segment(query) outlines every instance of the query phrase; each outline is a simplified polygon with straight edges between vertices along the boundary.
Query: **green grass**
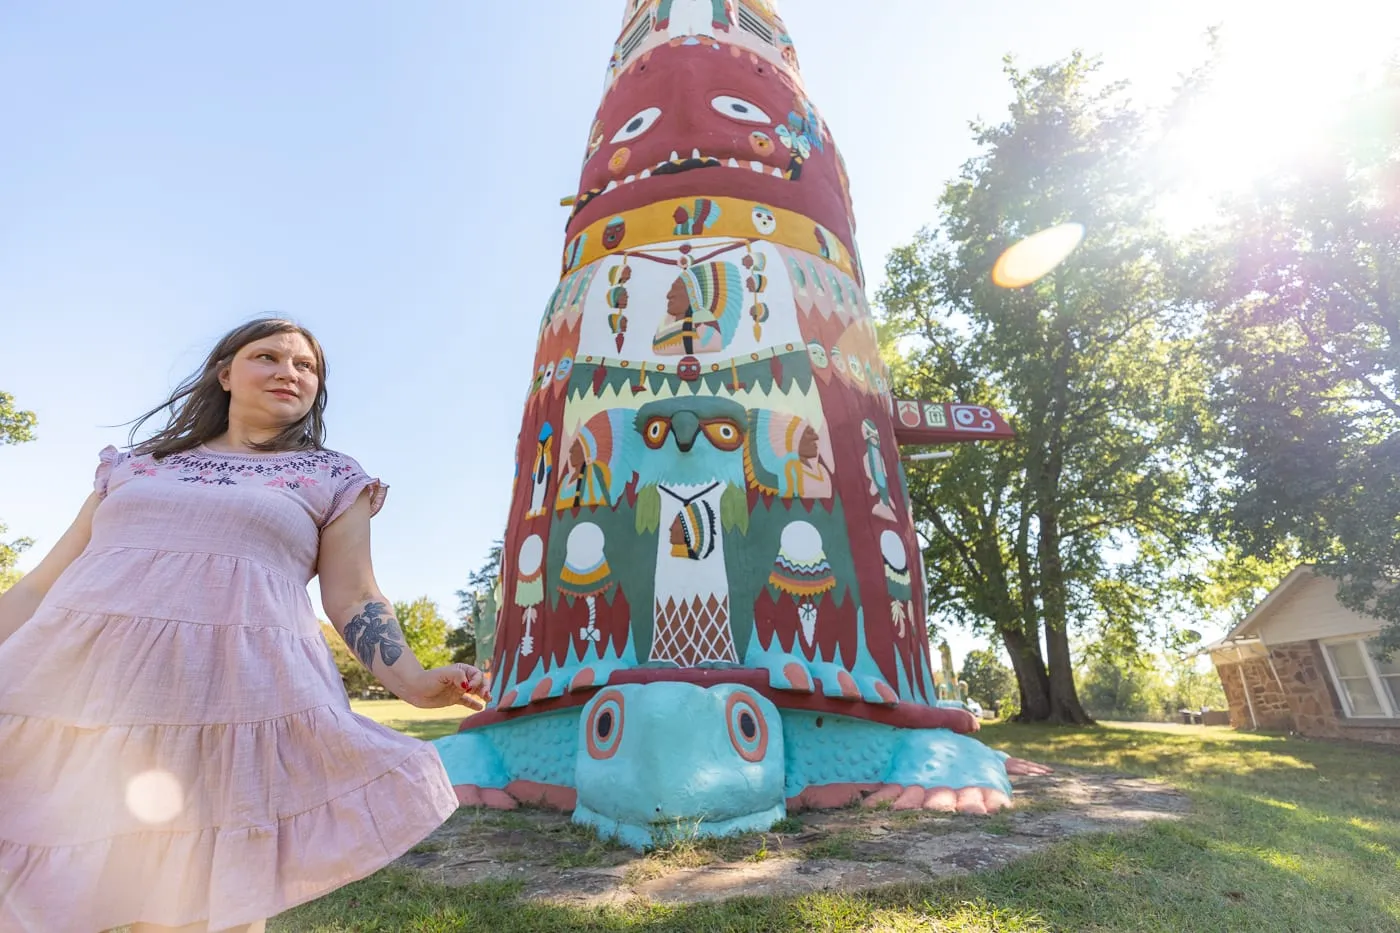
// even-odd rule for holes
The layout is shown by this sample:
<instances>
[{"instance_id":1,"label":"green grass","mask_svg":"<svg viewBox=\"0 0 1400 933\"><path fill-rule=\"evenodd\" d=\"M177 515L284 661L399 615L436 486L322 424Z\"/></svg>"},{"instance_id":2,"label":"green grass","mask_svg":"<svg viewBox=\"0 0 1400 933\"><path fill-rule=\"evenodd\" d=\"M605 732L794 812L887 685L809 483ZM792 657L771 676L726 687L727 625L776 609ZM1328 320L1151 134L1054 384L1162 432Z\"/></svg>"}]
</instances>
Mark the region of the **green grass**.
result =
<instances>
[{"instance_id":1,"label":"green grass","mask_svg":"<svg viewBox=\"0 0 1400 933\"><path fill-rule=\"evenodd\" d=\"M440 709L422 709L397 699L382 700L351 700L352 711L419 739L428 741L455 733L470 711L463 707Z\"/></svg>"},{"instance_id":2,"label":"green grass","mask_svg":"<svg viewBox=\"0 0 1400 933\"><path fill-rule=\"evenodd\" d=\"M1076 837L996 872L862 894L823 894L781 899L742 898L718 904L671 907L636 902L624 907L581 909L519 901L519 887L497 884L447 889L408 872L388 870L277 919L268 927L277 933L336 933L489 930L493 933L771 931L947 931L951 933L1020 933L1024 931L1341 931L1365 933L1400 930L1400 754L1384 749L1188 727L1109 726L1069 729L1000 725L984 728L981 739L1030 760L1158 778L1188 793L1193 811L1180 821L1161 821L1134 832ZM695 855L673 852L674 862L719 854L697 845Z\"/></svg>"}]
</instances>

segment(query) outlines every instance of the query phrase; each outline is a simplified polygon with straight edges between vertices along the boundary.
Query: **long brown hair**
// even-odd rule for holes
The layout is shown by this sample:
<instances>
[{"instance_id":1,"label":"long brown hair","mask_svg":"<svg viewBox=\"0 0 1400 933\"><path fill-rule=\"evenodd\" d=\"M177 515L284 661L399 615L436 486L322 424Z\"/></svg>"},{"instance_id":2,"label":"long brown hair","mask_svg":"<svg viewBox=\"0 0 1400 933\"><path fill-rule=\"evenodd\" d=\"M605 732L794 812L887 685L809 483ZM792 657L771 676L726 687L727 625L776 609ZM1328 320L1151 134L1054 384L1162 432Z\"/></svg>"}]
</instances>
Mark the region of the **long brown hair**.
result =
<instances>
[{"instance_id":1,"label":"long brown hair","mask_svg":"<svg viewBox=\"0 0 1400 933\"><path fill-rule=\"evenodd\" d=\"M261 318L235 328L219 340L198 371L185 380L168 399L136 420L129 436L129 442L136 453L151 454L157 459L194 448L225 433L229 425L230 394L220 383L220 375L243 347L260 339L283 333L298 333L308 342L315 356L318 381L316 396L307 414L267 441L250 446L254 449L266 452L321 449L325 437L324 414L327 402L325 358L321 345L307 329L294 322L279 318ZM137 446L134 441L137 432L146 421L168 408L170 412L166 427Z\"/></svg>"}]
</instances>

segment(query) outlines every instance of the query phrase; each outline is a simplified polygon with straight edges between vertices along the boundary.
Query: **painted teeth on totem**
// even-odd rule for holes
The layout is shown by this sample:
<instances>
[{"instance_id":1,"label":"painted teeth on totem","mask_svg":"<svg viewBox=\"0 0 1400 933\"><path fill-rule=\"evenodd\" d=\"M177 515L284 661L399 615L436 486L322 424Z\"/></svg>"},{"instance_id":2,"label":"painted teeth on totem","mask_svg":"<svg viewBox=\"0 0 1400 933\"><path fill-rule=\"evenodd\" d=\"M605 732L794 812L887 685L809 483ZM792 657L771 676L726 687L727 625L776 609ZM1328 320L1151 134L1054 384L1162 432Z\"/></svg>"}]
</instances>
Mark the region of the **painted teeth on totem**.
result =
<instances>
[{"instance_id":1,"label":"painted teeth on totem","mask_svg":"<svg viewBox=\"0 0 1400 933\"><path fill-rule=\"evenodd\" d=\"M753 171L759 173L764 173L766 170L765 166L760 161L751 161L750 165Z\"/></svg>"},{"instance_id":2,"label":"painted teeth on totem","mask_svg":"<svg viewBox=\"0 0 1400 933\"><path fill-rule=\"evenodd\" d=\"M692 158L698 160L702 158L699 148L694 148L692 154Z\"/></svg>"},{"instance_id":3,"label":"painted teeth on totem","mask_svg":"<svg viewBox=\"0 0 1400 933\"><path fill-rule=\"evenodd\" d=\"M731 157L728 161L728 167L735 168L740 168L741 166L739 162L736 158Z\"/></svg>"},{"instance_id":4,"label":"painted teeth on totem","mask_svg":"<svg viewBox=\"0 0 1400 933\"><path fill-rule=\"evenodd\" d=\"M652 173L650 169L644 169L638 177L641 179L646 179L650 177Z\"/></svg>"},{"instance_id":5,"label":"painted teeth on totem","mask_svg":"<svg viewBox=\"0 0 1400 933\"><path fill-rule=\"evenodd\" d=\"M776 167L772 169L772 173L774 177L782 178L786 177L785 176L784 172L780 169Z\"/></svg>"},{"instance_id":6,"label":"painted teeth on totem","mask_svg":"<svg viewBox=\"0 0 1400 933\"><path fill-rule=\"evenodd\" d=\"M680 157L678 152L673 150L670 156L670 162L680 162Z\"/></svg>"},{"instance_id":7,"label":"painted teeth on totem","mask_svg":"<svg viewBox=\"0 0 1400 933\"><path fill-rule=\"evenodd\" d=\"M635 181L637 177L636 175L629 175L624 179L623 184L629 184Z\"/></svg>"},{"instance_id":8,"label":"painted teeth on totem","mask_svg":"<svg viewBox=\"0 0 1400 933\"><path fill-rule=\"evenodd\" d=\"M616 180L612 180L604 190L604 193L610 192L618 188L620 186Z\"/></svg>"}]
</instances>

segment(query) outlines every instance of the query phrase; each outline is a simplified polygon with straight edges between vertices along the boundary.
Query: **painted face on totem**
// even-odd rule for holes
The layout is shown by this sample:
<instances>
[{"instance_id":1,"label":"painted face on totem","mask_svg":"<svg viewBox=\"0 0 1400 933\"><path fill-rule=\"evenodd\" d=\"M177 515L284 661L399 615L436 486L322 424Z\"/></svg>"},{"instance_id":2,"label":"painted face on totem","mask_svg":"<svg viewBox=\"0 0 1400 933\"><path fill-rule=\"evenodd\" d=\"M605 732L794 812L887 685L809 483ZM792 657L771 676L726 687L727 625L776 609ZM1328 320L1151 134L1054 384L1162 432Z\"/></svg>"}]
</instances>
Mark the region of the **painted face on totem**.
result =
<instances>
[{"instance_id":1,"label":"painted face on totem","mask_svg":"<svg viewBox=\"0 0 1400 933\"><path fill-rule=\"evenodd\" d=\"M684 281L678 277L673 283L667 294L667 312L670 317L680 320L690 309L690 300Z\"/></svg>"},{"instance_id":2,"label":"painted face on totem","mask_svg":"<svg viewBox=\"0 0 1400 933\"><path fill-rule=\"evenodd\" d=\"M807 215L849 245L851 238L846 196L839 176L836 149L823 123L803 94L781 70L758 56L700 45L660 46L631 64L605 97L597 116L604 141L586 161L568 235L570 239L595 221L657 202L696 196L744 198L767 209L781 208ZM761 228L768 224L767 214L754 220Z\"/></svg>"}]
</instances>

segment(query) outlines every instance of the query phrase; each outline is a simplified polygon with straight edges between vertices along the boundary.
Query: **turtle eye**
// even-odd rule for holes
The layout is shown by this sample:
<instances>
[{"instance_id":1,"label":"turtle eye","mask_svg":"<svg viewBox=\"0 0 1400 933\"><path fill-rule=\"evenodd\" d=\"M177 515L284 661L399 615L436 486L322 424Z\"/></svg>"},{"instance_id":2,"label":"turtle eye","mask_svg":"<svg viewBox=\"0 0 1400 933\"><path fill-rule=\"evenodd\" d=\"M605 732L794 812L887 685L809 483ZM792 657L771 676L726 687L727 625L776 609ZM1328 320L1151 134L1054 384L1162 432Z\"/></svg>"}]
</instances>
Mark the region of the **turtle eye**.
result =
<instances>
[{"instance_id":1,"label":"turtle eye","mask_svg":"<svg viewBox=\"0 0 1400 933\"><path fill-rule=\"evenodd\" d=\"M670 423L666 418L652 418L646 423L643 433L644 442L651 449L660 449L664 444L670 432Z\"/></svg>"},{"instance_id":2,"label":"turtle eye","mask_svg":"<svg viewBox=\"0 0 1400 933\"><path fill-rule=\"evenodd\" d=\"M589 756L597 760L605 760L614 756L619 748L624 726L624 697L618 690L608 690L598 697L586 723L586 737Z\"/></svg>"},{"instance_id":3,"label":"turtle eye","mask_svg":"<svg viewBox=\"0 0 1400 933\"><path fill-rule=\"evenodd\" d=\"M726 715L731 743L740 757L749 762L756 763L764 759L768 744L768 724L762 711L751 697L743 693L735 693L727 700Z\"/></svg>"},{"instance_id":4,"label":"turtle eye","mask_svg":"<svg viewBox=\"0 0 1400 933\"><path fill-rule=\"evenodd\" d=\"M736 450L743 444L743 433L740 427L733 421L724 419L707 422L703 426L704 432L712 445L721 450L728 452Z\"/></svg>"}]
</instances>

